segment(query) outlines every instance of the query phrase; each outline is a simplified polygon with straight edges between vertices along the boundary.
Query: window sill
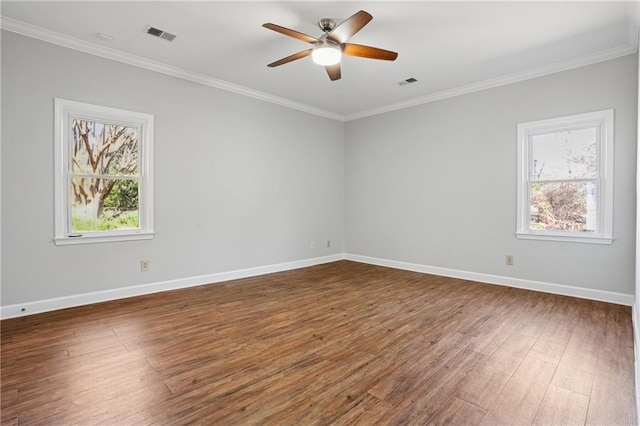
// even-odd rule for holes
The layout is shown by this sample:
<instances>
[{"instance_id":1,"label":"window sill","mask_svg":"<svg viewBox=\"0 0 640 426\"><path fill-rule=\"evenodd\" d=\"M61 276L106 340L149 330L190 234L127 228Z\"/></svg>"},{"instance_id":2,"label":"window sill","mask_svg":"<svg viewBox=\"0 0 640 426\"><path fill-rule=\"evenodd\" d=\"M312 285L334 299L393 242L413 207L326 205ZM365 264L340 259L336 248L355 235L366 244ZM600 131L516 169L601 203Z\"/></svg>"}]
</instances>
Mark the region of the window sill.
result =
<instances>
[{"instance_id":1,"label":"window sill","mask_svg":"<svg viewBox=\"0 0 640 426\"><path fill-rule=\"evenodd\" d=\"M152 239L155 233L151 232L140 232L138 233L117 234L103 235L83 235L75 237L58 237L53 240L56 246L68 245L85 244L97 243L116 242L124 241L147 240Z\"/></svg>"},{"instance_id":2,"label":"window sill","mask_svg":"<svg viewBox=\"0 0 640 426\"><path fill-rule=\"evenodd\" d=\"M524 233L518 232L515 236L519 239L539 240L546 241L577 243L597 244L606 245L610 245L614 242L612 237L588 235L581 236L575 235L548 234L538 233Z\"/></svg>"}]
</instances>

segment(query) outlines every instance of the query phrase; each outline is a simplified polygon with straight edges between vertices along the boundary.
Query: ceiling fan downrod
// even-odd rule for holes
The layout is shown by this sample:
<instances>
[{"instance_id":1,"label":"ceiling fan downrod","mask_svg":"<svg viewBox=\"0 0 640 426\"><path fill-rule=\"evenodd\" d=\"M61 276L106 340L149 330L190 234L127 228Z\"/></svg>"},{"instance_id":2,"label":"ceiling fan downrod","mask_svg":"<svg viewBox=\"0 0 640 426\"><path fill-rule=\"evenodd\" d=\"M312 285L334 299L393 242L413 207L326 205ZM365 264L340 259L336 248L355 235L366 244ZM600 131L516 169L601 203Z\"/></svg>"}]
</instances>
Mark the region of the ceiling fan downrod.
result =
<instances>
[{"instance_id":1,"label":"ceiling fan downrod","mask_svg":"<svg viewBox=\"0 0 640 426\"><path fill-rule=\"evenodd\" d=\"M335 24L336 25L334 20L330 18L323 18L318 21L318 25L323 32L327 33L331 31L335 28Z\"/></svg>"}]
</instances>

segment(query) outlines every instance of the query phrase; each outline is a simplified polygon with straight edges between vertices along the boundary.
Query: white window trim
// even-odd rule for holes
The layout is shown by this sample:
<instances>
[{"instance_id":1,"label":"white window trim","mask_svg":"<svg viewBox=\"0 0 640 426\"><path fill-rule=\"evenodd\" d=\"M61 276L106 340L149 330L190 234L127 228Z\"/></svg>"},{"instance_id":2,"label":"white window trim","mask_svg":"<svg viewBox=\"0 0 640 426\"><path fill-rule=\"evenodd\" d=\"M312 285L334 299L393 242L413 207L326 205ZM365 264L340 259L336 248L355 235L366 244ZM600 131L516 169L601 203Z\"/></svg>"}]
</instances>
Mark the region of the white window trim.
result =
<instances>
[{"instance_id":1,"label":"white window trim","mask_svg":"<svg viewBox=\"0 0 640 426\"><path fill-rule=\"evenodd\" d=\"M55 196L55 233L53 241L57 245L65 245L151 239L154 234L153 205L153 143L154 115L83 103L59 98L55 98L54 107L55 176L54 180ZM135 230L90 232L79 234L71 233L70 222L70 210L68 174L69 170L70 152L69 140L70 134L70 117L100 121L104 120L112 122L141 127L139 168L140 172L139 188L141 196L139 200L139 218L140 228Z\"/></svg>"},{"instance_id":2,"label":"white window trim","mask_svg":"<svg viewBox=\"0 0 640 426\"><path fill-rule=\"evenodd\" d=\"M600 244L613 244L613 183L614 109L605 110L563 117L518 124L517 129L518 180L517 193L517 238L523 239ZM598 195L598 233L572 233L560 231L536 230L529 229L530 219L530 188L529 183L530 137L538 134L599 125L600 133L599 157L600 155L599 172L600 185Z\"/></svg>"}]
</instances>

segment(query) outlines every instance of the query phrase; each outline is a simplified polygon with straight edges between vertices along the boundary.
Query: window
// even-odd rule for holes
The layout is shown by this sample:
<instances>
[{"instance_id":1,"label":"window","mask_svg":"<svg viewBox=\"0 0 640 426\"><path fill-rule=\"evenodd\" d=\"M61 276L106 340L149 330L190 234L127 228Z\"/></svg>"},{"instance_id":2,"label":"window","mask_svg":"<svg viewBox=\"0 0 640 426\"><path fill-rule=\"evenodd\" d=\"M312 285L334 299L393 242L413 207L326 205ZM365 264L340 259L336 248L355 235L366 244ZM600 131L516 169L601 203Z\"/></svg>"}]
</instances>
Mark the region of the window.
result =
<instances>
[{"instance_id":1,"label":"window","mask_svg":"<svg viewBox=\"0 0 640 426\"><path fill-rule=\"evenodd\" d=\"M153 235L153 200L152 159L153 115L93 105L62 99L55 99L55 245L141 239L150 239Z\"/></svg>"},{"instance_id":2,"label":"window","mask_svg":"<svg viewBox=\"0 0 640 426\"><path fill-rule=\"evenodd\" d=\"M565 117L518 124L518 175L519 179L517 193L518 202L517 238L607 244L612 244L613 182L613 109Z\"/></svg>"}]
</instances>

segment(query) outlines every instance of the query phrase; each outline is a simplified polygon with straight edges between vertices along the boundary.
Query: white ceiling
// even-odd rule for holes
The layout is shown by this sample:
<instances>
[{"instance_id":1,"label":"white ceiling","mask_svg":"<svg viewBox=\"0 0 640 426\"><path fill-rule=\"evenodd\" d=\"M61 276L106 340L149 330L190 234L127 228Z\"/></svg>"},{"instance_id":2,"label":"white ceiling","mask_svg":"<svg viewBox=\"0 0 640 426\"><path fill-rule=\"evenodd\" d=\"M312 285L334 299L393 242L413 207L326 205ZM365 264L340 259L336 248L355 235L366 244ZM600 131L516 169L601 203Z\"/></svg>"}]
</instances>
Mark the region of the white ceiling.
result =
<instances>
[{"instance_id":1,"label":"white ceiling","mask_svg":"<svg viewBox=\"0 0 640 426\"><path fill-rule=\"evenodd\" d=\"M58 44L159 71L340 120L347 120L521 80L637 52L639 7L637 2L544 2L489 2L313 1L291 2L204 1L188 2L147 1L139 2L77 1L67 2L1 1L2 28ZM342 59L342 80L331 82L324 69L307 57L276 68L267 68L268 63L310 47L305 43L263 28L262 23L270 22L314 36L322 35L316 23L323 16L344 20L362 8L374 16L373 20L348 41L399 52L396 62L349 57ZM170 42L147 35L144 30L148 24L175 34L177 39ZM402 86L397 82L414 77L418 83ZM98 33L110 34L114 39L110 41L99 38Z\"/></svg>"}]
</instances>

